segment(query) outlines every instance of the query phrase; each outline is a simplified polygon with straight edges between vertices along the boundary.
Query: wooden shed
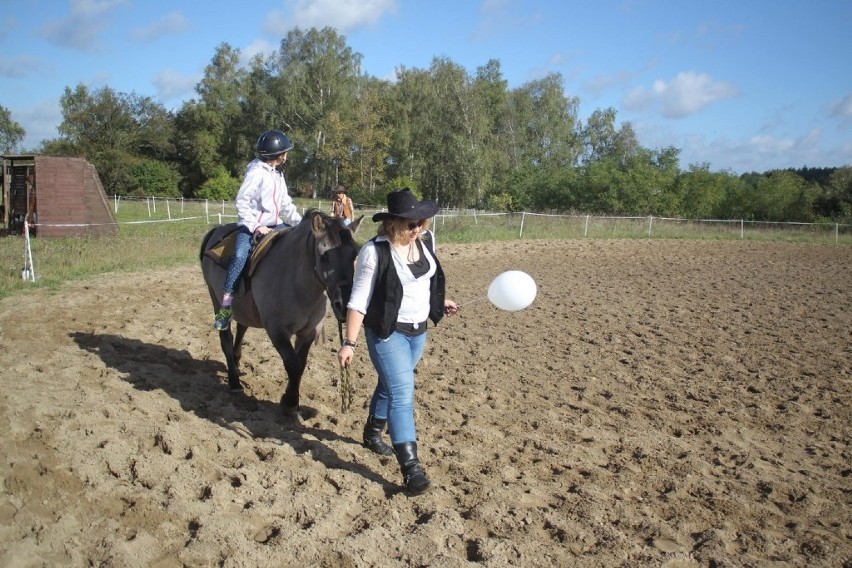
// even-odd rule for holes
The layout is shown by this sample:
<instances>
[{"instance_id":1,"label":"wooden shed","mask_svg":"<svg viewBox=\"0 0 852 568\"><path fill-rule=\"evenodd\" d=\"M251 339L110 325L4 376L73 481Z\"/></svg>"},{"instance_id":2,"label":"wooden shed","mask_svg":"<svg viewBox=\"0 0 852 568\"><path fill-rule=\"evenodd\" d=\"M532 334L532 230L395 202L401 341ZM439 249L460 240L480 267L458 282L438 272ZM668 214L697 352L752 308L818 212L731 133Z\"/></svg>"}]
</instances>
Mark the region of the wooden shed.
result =
<instances>
[{"instance_id":1,"label":"wooden shed","mask_svg":"<svg viewBox=\"0 0 852 568\"><path fill-rule=\"evenodd\" d=\"M40 237L57 237L77 235L113 235L117 233L118 227L111 207L94 166L82 158L29 155L3 155L2 162L3 221L7 234L22 234L25 218L34 227L33 234Z\"/></svg>"}]
</instances>

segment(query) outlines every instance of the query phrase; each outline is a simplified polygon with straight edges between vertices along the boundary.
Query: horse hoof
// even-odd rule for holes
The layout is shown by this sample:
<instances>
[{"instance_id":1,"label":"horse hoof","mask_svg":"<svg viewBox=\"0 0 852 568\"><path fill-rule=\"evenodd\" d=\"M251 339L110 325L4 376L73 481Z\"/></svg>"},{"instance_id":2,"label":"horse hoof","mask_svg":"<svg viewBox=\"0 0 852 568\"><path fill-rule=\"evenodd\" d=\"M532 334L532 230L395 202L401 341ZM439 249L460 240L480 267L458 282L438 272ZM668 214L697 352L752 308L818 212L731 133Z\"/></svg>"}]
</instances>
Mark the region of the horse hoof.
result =
<instances>
[{"instance_id":1,"label":"horse hoof","mask_svg":"<svg viewBox=\"0 0 852 568\"><path fill-rule=\"evenodd\" d=\"M281 415L282 419L286 422L295 424L300 425L303 423L304 419L298 407L293 408L291 407L286 407L282 405L281 408Z\"/></svg>"}]
</instances>

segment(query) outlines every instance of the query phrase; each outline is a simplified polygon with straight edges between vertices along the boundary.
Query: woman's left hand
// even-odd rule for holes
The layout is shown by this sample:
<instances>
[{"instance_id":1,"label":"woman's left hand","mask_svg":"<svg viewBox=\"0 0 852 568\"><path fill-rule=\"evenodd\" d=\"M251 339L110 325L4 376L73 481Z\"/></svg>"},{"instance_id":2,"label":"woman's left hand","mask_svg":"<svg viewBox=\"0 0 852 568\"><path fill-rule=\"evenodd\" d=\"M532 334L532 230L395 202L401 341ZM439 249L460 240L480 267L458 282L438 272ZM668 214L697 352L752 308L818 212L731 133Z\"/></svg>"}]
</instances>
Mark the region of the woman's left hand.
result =
<instances>
[{"instance_id":1,"label":"woman's left hand","mask_svg":"<svg viewBox=\"0 0 852 568\"><path fill-rule=\"evenodd\" d=\"M446 315L451 316L456 314L459 310L459 306L454 301L450 300L445 300L444 305L444 311Z\"/></svg>"}]
</instances>

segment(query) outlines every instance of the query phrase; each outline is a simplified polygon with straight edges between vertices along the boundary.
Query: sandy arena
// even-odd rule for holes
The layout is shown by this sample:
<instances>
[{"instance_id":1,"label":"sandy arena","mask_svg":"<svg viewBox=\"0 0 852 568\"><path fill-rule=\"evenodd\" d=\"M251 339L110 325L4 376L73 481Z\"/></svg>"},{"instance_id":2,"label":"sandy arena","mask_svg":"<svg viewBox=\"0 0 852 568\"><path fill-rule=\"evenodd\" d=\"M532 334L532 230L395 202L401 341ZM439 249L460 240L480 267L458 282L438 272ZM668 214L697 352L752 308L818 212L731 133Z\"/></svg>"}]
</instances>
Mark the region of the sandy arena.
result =
<instances>
[{"instance_id":1,"label":"sandy arena","mask_svg":"<svg viewBox=\"0 0 852 568\"><path fill-rule=\"evenodd\" d=\"M777 243L605 240L439 245L451 297L461 303L483 297L490 281L503 270L521 269L535 278L540 292L530 309L504 313L485 301L470 304L433 330L417 376L417 420L421 460L435 488L413 499L400 492L396 459L381 458L360 447L361 430L374 378L364 348L359 346L353 374L357 397L350 413L340 413L337 324L326 318L326 337L312 351L302 388L302 420L284 419L277 404L284 388L283 366L262 330L249 332L243 358L245 395L230 395L206 290L198 267L99 277L67 286L60 294L39 291L0 302L0 444L0 562L2 566L206 567L307 566L332 567L483 566L852 567L852 247Z\"/></svg>"}]
</instances>

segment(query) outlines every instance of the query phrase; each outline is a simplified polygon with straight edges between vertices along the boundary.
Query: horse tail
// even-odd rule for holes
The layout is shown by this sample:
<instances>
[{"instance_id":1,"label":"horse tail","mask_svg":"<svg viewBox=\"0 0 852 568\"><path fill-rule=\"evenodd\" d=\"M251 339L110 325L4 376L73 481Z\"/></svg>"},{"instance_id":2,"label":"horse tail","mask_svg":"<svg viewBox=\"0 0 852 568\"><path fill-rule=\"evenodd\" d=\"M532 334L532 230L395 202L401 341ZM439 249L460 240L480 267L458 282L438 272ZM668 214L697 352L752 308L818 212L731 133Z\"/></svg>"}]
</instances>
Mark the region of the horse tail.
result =
<instances>
[{"instance_id":1,"label":"horse tail","mask_svg":"<svg viewBox=\"0 0 852 568\"><path fill-rule=\"evenodd\" d=\"M199 255L199 260L200 262L204 260L207 244L212 236L216 228L214 227L207 232L203 239L201 243Z\"/></svg>"}]
</instances>

